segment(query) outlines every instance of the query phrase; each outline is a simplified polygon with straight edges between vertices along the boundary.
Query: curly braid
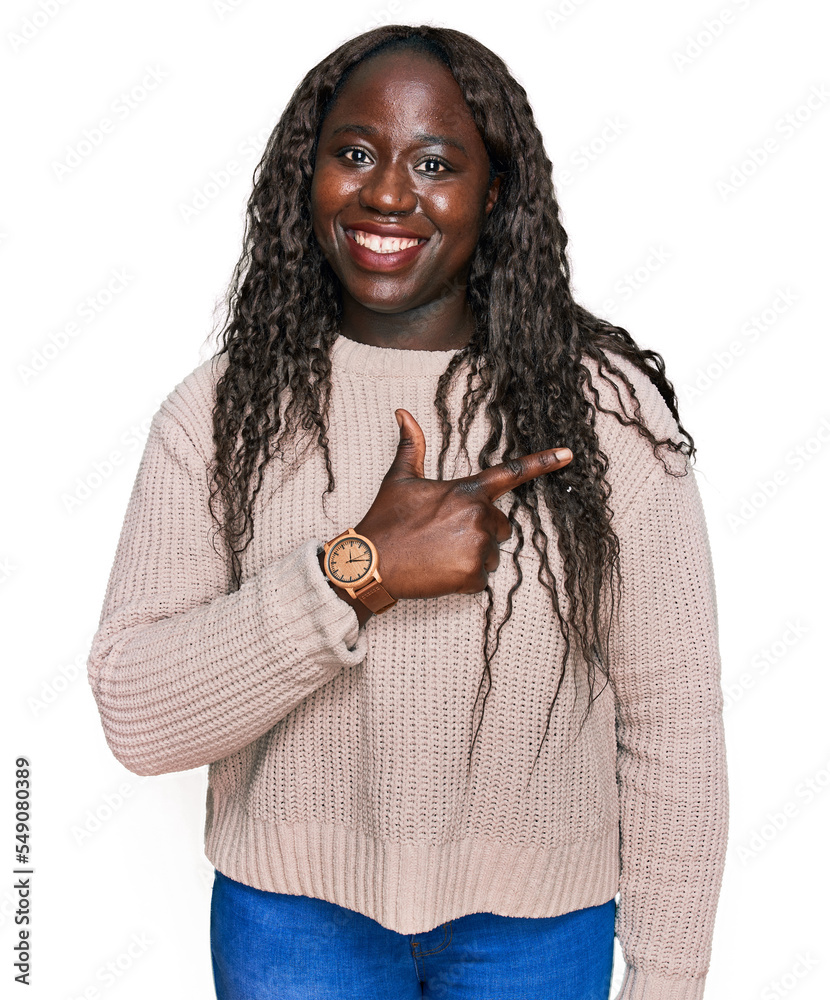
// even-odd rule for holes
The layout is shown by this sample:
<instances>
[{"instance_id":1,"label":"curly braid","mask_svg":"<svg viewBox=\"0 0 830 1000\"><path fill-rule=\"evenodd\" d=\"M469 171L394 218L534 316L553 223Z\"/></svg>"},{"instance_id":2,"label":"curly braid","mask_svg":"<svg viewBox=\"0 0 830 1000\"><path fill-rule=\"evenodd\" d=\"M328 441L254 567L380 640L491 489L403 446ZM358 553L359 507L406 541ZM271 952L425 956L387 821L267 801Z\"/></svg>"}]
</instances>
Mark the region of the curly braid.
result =
<instances>
[{"instance_id":1,"label":"curly braid","mask_svg":"<svg viewBox=\"0 0 830 1000\"><path fill-rule=\"evenodd\" d=\"M344 43L305 75L271 134L256 172L247 210L243 249L226 294L227 315L216 356L227 354L229 363L217 383L213 422L214 457L210 510L226 549L233 588L241 586L240 556L253 538L253 504L260 490L266 465L301 428L324 454L328 480L324 498L335 486L326 430L332 380L329 351L338 334L341 314L339 285L313 234L309 194L320 126L354 66L383 50L405 48L425 53L448 67L466 100L490 158L490 175L501 177L499 196L485 223L472 260L467 292L475 323L474 334L439 379L434 402L443 432L437 471L440 479L453 432L446 395L457 371L470 365L457 429L464 452L475 413L484 405L490 433L477 459L480 469L549 447L551 441L568 441L575 458L555 476L543 476L515 488L508 516L518 541L513 553L515 580L508 593L506 612L491 641L494 595L489 584L483 643L484 670L473 712L486 677L488 683L481 712L492 684L490 666L522 580L519 555L526 541L517 512L529 518L531 542L540 559L539 581L548 593L564 639L561 670L542 743L572 650L587 668L589 699L580 730L593 703L596 674L609 678L609 635L619 595L619 541L611 525L608 461L595 432L597 409L636 429L651 442L656 457L661 446L694 458L694 441L679 421L677 399L660 354L637 346L629 332L592 314L572 299L566 237L553 187L552 170L525 91L497 54L458 30L429 26L390 25L371 30ZM633 385L611 356L623 356L654 383L677 424L681 440L657 439L642 421ZM539 503L543 500L556 531L565 578L558 584L551 569ZM585 362L589 357L616 393L622 412L604 409ZM630 416L610 373L623 383L635 405ZM568 615L560 607L560 584L567 595ZM471 741L469 765L482 717Z\"/></svg>"}]
</instances>

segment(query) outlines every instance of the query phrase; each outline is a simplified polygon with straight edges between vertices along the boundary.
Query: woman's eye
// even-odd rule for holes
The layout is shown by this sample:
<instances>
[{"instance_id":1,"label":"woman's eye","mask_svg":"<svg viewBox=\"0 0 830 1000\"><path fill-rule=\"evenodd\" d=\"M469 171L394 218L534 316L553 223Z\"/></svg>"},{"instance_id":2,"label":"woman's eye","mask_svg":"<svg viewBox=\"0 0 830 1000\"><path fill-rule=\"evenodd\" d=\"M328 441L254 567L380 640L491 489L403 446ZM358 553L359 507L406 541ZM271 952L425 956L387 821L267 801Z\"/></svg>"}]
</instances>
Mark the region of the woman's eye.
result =
<instances>
[{"instance_id":1,"label":"woman's eye","mask_svg":"<svg viewBox=\"0 0 830 1000\"><path fill-rule=\"evenodd\" d=\"M367 156L366 151L356 147L352 147L342 151L341 156L348 158L351 162L360 163L364 163L368 161L355 159L348 155L352 153L362 156Z\"/></svg>"},{"instance_id":2,"label":"woman's eye","mask_svg":"<svg viewBox=\"0 0 830 1000\"><path fill-rule=\"evenodd\" d=\"M336 155L358 165L365 165L371 163L372 161L368 153L363 149L359 147L348 147ZM416 169L420 172L431 174L435 174L443 172L447 172L451 169L442 159L435 157L429 157L418 164Z\"/></svg>"},{"instance_id":3,"label":"woman's eye","mask_svg":"<svg viewBox=\"0 0 830 1000\"><path fill-rule=\"evenodd\" d=\"M423 172L432 173L445 172L450 168L441 160L434 157L430 157L424 161L418 166L432 165L432 168Z\"/></svg>"}]
</instances>

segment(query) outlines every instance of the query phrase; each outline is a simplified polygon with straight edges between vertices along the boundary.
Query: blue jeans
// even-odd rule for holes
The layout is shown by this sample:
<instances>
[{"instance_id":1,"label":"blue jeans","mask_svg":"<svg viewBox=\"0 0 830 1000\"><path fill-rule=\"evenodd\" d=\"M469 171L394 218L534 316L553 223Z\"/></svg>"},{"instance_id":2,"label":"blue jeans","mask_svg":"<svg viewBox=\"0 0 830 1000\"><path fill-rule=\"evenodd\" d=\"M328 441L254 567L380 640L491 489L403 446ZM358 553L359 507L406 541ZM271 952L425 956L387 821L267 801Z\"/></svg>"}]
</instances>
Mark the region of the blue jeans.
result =
<instances>
[{"instance_id":1,"label":"blue jeans","mask_svg":"<svg viewBox=\"0 0 830 1000\"><path fill-rule=\"evenodd\" d=\"M452 1000L608 1000L611 985L616 900L549 918L516 918L487 913L468 914L422 933L402 934L386 928L365 915L324 900L304 896L268 892L244 885L215 870L210 917L210 944L217 1000L347 1000L412 1000L425 997Z\"/></svg>"}]
</instances>

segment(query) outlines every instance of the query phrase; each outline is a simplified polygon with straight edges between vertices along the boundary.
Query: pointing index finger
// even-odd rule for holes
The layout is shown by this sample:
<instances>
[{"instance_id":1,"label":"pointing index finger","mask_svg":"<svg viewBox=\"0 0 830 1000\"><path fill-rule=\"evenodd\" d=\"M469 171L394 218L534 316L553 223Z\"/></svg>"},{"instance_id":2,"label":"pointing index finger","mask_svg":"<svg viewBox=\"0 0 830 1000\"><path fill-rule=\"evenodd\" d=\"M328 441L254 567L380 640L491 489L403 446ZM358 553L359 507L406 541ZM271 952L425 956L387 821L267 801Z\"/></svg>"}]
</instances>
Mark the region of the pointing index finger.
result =
<instances>
[{"instance_id":1,"label":"pointing index finger","mask_svg":"<svg viewBox=\"0 0 830 1000\"><path fill-rule=\"evenodd\" d=\"M561 447L549 449L504 462L484 470L469 478L481 487L491 501L495 501L514 488L543 474L554 471L567 465L574 456L568 448Z\"/></svg>"}]
</instances>

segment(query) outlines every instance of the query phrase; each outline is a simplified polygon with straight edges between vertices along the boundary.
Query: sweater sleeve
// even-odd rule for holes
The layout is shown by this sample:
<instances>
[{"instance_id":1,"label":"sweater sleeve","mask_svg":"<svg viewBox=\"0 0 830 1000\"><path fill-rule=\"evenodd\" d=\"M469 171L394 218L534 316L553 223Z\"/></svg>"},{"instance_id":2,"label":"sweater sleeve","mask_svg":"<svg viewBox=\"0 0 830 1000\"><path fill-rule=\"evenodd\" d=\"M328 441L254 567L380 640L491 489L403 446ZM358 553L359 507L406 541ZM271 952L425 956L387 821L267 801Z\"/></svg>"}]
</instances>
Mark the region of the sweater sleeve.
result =
<instances>
[{"instance_id":1,"label":"sweater sleeve","mask_svg":"<svg viewBox=\"0 0 830 1000\"><path fill-rule=\"evenodd\" d=\"M256 740L344 667L360 663L366 655L366 640L353 609L333 592L317 561L319 542L311 537L243 583L240 589L229 594L225 561L211 543L216 529L208 507L208 470L202 454L174 414L174 407L165 404L155 415L130 498L88 663L88 677L100 714L106 740L116 759L137 775L155 775L194 768L223 758Z\"/></svg>"},{"instance_id":2,"label":"sweater sleeve","mask_svg":"<svg viewBox=\"0 0 830 1000\"><path fill-rule=\"evenodd\" d=\"M709 966L715 916L725 860L728 826L728 796L715 587L709 542L699 490L685 456L686 475L669 475L657 461L615 527L620 541L622 592L618 627L613 630L611 681L616 697L617 771L620 812L620 893L616 931L627 967L617 1000L700 1000Z\"/></svg>"}]
</instances>

